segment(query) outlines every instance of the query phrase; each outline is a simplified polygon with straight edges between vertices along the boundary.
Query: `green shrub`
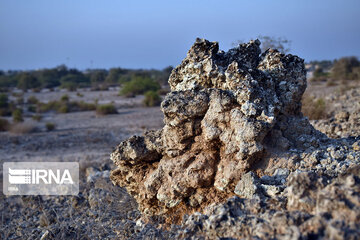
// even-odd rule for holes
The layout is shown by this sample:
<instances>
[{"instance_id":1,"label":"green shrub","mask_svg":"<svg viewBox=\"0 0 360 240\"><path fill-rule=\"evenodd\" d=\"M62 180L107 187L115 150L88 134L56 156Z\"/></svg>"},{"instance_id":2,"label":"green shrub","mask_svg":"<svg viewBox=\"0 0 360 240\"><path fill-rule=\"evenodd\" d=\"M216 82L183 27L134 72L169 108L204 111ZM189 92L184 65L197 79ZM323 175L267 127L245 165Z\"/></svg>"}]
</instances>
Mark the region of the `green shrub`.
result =
<instances>
[{"instance_id":1,"label":"green shrub","mask_svg":"<svg viewBox=\"0 0 360 240\"><path fill-rule=\"evenodd\" d=\"M61 87L66 89L70 91L76 91L78 86L77 85L75 82L63 82L61 85Z\"/></svg>"},{"instance_id":2,"label":"green shrub","mask_svg":"<svg viewBox=\"0 0 360 240\"><path fill-rule=\"evenodd\" d=\"M70 112L69 108L67 104L63 104L59 106L56 110L58 113L66 113Z\"/></svg>"},{"instance_id":3,"label":"green shrub","mask_svg":"<svg viewBox=\"0 0 360 240\"><path fill-rule=\"evenodd\" d=\"M133 97L139 94L143 94L148 91L156 91L160 89L160 84L150 78L146 77L135 77L129 82L124 83L123 87L120 91L119 94L122 96L129 97Z\"/></svg>"},{"instance_id":4,"label":"green shrub","mask_svg":"<svg viewBox=\"0 0 360 240\"><path fill-rule=\"evenodd\" d=\"M23 122L24 120L23 121L22 110L20 109L15 109L12 113L13 121L16 122Z\"/></svg>"},{"instance_id":5,"label":"green shrub","mask_svg":"<svg viewBox=\"0 0 360 240\"><path fill-rule=\"evenodd\" d=\"M87 103L83 101L78 102L74 101L68 102L63 99L65 101L51 101L47 103L39 103L38 102L36 111L39 113L42 113L50 111L55 111L59 113L64 113L80 111L91 111L96 109L96 105L92 103Z\"/></svg>"},{"instance_id":6,"label":"green shrub","mask_svg":"<svg viewBox=\"0 0 360 240\"><path fill-rule=\"evenodd\" d=\"M29 105L27 109L28 109L29 112L31 112L35 113L36 111L36 106L32 105Z\"/></svg>"},{"instance_id":7,"label":"green shrub","mask_svg":"<svg viewBox=\"0 0 360 240\"><path fill-rule=\"evenodd\" d=\"M98 105L96 108L96 114L100 115L115 114L117 113L117 111L116 107L112 104L106 104L102 105Z\"/></svg>"},{"instance_id":8,"label":"green shrub","mask_svg":"<svg viewBox=\"0 0 360 240\"><path fill-rule=\"evenodd\" d=\"M157 92L152 91L148 91L144 94L144 98L145 97L143 102L145 106L150 107L155 106L159 106L161 102L161 98Z\"/></svg>"},{"instance_id":9,"label":"green shrub","mask_svg":"<svg viewBox=\"0 0 360 240\"><path fill-rule=\"evenodd\" d=\"M96 105L92 103L87 103L83 101L77 102L74 101L70 103L71 112L72 111L91 111L96 109Z\"/></svg>"},{"instance_id":10,"label":"green shrub","mask_svg":"<svg viewBox=\"0 0 360 240\"><path fill-rule=\"evenodd\" d=\"M53 123L50 122L46 123L46 126L45 124L47 131L51 131L55 129L56 127L57 126Z\"/></svg>"},{"instance_id":11,"label":"green shrub","mask_svg":"<svg viewBox=\"0 0 360 240\"><path fill-rule=\"evenodd\" d=\"M310 80L312 82L326 82L329 77L330 77L330 73L326 72L324 72L322 68L318 67L320 68L318 68L314 71L313 76Z\"/></svg>"},{"instance_id":12,"label":"green shrub","mask_svg":"<svg viewBox=\"0 0 360 240\"><path fill-rule=\"evenodd\" d=\"M27 103L30 104L36 104L40 101L34 96L30 96L27 100Z\"/></svg>"},{"instance_id":13,"label":"green shrub","mask_svg":"<svg viewBox=\"0 0 360 240\"><path fill-rule=\"evenodd\" d=\"M6 131L8 130L10 125L8 121L6 119L0 118L0 131Z\"/></svg>"},{"instance_id":14,"label":"green shrub","mask_svg":"<svg viewBox=\"0 0 360 240\"><path fill-rule=\"evenodd\" d=\"M33 114L32 119L39 122L40 120L41 122L42 116L38 114L35 115L34 116Z\"/></svg>"},{"instance_id":15,"label":"green shrub","mask_svg":"<svg viewBox=\"0 0 360 240\"><path fill-rule=\"evenodd\" d=\"M60 101L64 102L68 102L69 100L69 96L66 94L62 96L60 100Z\"/></svg>"},{"instance_id":16,"label":"green shrub","mask_svg":"<svg viewBox=\"0 0 360 240\"><path fill-rule=\"evenodd\" d=\"M32 73L28 72L23 72L21 73L20 74L18 78L17 87L18 88L24 90L22 91L26 91L29 89L39 88L41 85L41 83L39 81Z\"/></svg>"},{"instance_id":17,"label":"green shrub","mask_svg":"<svg viewBox=\"0 0 360 240\"><path fill-rule=\"evenodd\" d=\"M40 103L40 101L37 105L36 110L38 113L42 113L52 111L58 111L58 109L64 104L59 101L51 101L47 103Z\"/></svg>"}]
</instances>

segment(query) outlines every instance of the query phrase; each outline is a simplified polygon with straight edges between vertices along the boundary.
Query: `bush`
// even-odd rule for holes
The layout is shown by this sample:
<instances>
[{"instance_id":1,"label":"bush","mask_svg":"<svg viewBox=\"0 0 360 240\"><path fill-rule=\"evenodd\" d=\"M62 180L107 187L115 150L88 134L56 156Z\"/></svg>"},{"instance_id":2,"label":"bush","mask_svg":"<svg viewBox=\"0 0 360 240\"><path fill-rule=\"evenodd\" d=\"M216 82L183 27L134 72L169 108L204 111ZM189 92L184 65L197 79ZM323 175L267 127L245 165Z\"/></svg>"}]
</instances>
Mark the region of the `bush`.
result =
<instances>
[{"instance_id":1,"label":"bush","mask_svg":"<svg viewBox=\"0 0 360 240\"><path fill-rule=\"evenodd\" d=\"M139 77L135 77L129 82L124 83L123 87L120 91L119 93L121 96L132 97L133 97L139 94L143 94L148 91L156 91L160 89L160 85L156 82L150 78L146 77L141 77L137 76Z\"/></svg>"},{"instance_id":2,"label":"bush","mask_svg":"<svg viewBox=\"0 0 360 240\"><path fill-rule=\"evenodd\" d=\"M59 113L66 113L70 112L69 108L67 104L62 104L55 110Z\"/></svg>"},{"instance_id":3,"label":"bush","mask_svg":"<svg viewBox=\"0 0 360 240\"><path fill-rule=\"evenodd\" d=\"M39 122L40 120L41 122L42 116L37 114L38 115L34 115L33 114L32 119Z\"/></svg>"},{"instance_id":4,"label":"bush","mask_svg":"<svg viewBox=\"0 0 360 240\"><path fill-rule=\"evenodd\" d=\"M77 102L73 101L75 102L71 102L70 105L71 111L91 111L96 109L96 105L92 103L87 103L83 101Z\"/></svg>"},{"instance_id":5,"label":"bush","mask_svg":"<svg viewBox=\"0 0 360 240\"><path fill-rule=\"evenodd\" d=\"M19 122L23 122L24 120L23 121L22 110L20 109L15 109L12 114L13 120L13 121L18 123Z\"/></svg>"},{"instance_id":6,"label":"bush","mask_svg":"<svg viewBox=\"0 0 360 240\"><path fill-rule=\"evenodd\" d=\"M64 102L68 102L69 100L69 96L66 94L62 96L60 100L60 101Z\"/></svg>"},{"instance_id":7,"label":"bush","mask_svg":"<svg viewBox=\"0 0 360 240\"><path fill-rule=\"evenodd\" d=\"M150 107L155 106L159 106L161 102L161 98L157 92L151 91L149 91L144 94L145 97L143 102L145 106Z\"/></svg>"},{"instance_id":8,"label":"bush","mask_svg":"<svg viewBox=\"0 0 360 240\"><path fill-rule=\"evenodd\" d=\"M100 115L115 114L117 113L117 111L116 107L112 104L106 104L102 105L98 105L96 108L96 114Z\"/></svg>"},{"instance_id":9,"label":"bush","mask_svg":"<svg viewBox=\"0 0 360 240\"><path fill-rule=\"evenodd\" d=\"M303 114L309 118L310 120L314 120L323 119L327 117L326 106L326 104L323 98L316 99L313 97L304 95L303 97L302 104L302 110Z\"/></svg>"},{"instance_id":10,"label":"bush","mask_svg":"<svg viewBox=\"0 0 360 240\"><path fill-rule=\"evenodd\" d=\"M37 112L40 113L51 111L55 111L58 113L64 113L80 111L89 111L94 110L96 109L96 105L92 103L87 103L82 101L78 102L74 101L70 102L65 101L66 99L67 98L62 98L62 100L58 101L51 101L47 103L38 103L37 108Z\"/></svg>"},{"instance_id":11,"label":"bush","mask_svg":"<svg viewBox=\"0 0 360 240\"><path fill-rule=\"evenodd\" d=\"M84 74L77 70L72 70L71 73L68 74L64 76L60 79L62 89L63 88L65 88L69 90L70 91L74 91L78 88L91 86L90 85L90 79L84 75Z\"/></svg>"},{"instance_id":12,"label":"bush","mask_svg":"<svg viewBox=\"0 0 360 240\"><path fill-rule=\"evenodd\" d=\"M312 82L326 82L330 75L328 72L324 72L322 68L318 68L314 71L313 76L310 80Z\"/></svg>"},{"instance_id":13,"label":"bush","mask_svg":"<svg viewBox=\"0 0 360 240\"><path fill-rule=\"evenodd\" d=\"M41 84L37 78L32 74L28 72L24 72L20 74L19 77L17 84L17 88L24 90L22 91L26 91L29 89L39 88L41 85Z\"/></svg>"},{"instance_id":14,"label":"bush","mask_svg":"<svg viewBox=\"0 0 360 240\"><path fill-rule=\"evenodd\" d=\"M69 91L76 91L77 89L77 84L73 82L63 82L61 85L61 87L67 89Z\"/></svg>"},{"instance_id":15,"label":"bush","mask_svg":"<svg viewBox=\"0 0 360 240\"><path fill-rule=\"evenodd\" d=\"M36 104L40 101L34 96L30 96L27 100L27 103L30 104Z\"/></svg>"},{"instance_id":16,"label":"bush","mask_svg":"<svg viewBox=\"0 0 360 240\"><path fill-rule=\"evenodd\" d=\"M63 104L59 101L51 101L47 103L40 103L40 101L37 105L36 111L39 113L42 113L50 111L58 111L58 110Z\"/></svg>"},{"instance_id":17,"label":"bush","mask_svg":"<svg viewBox=\"0 0 360 240\"><path fill-rule=\"evenodd\" d=\"M36 106L33 105L29 105L28 108L27 108L29 112L31 112L35 113L37 111Z\"/></svg>"},{"instance_id":18,"label":"bush","mask_svg":"<svg viewBox=\"0 0 360 240\"><path fill-rule=\"evenodd\" d=\"M31 133L36 131L36 126L32 124L28 123L19 123L11 125L10 130L11 133L20 134L24 134Z\"/></svg>"},{"instance_id":19,"label":"bush","mask_svg":"<svg viewBox=\"0 0 360 240\"><path fill-rule=\"evenodd\" d=\"M344 57L334 62L334 64L332 70L332 75L335 79L340 80L353 80L360 79L360 75L357 74L358 68L359 66L360 68L360 63L358 59L355 57Z\"/></svg>"},{"instance_id":20,"label":"bush","mask_svg":"<svg viewBox=\"0 0 360 240\"><path fill-rule=\"evenodd\" d=\"M47 131L53 131L56 127L57 126L53 123L50 122L46 123L46 126L45 124Z\"/></svg>"},{"instance_id":21,"label":"bush","mask_svg":"<svg viewBox=\"0 0 360 240\"><path fill-rule=\"evenodd\" d=\"M6 131L8 130L10 125L8 121L5 119L0 118L0 131Z\"/></svg>"}]
</instances>

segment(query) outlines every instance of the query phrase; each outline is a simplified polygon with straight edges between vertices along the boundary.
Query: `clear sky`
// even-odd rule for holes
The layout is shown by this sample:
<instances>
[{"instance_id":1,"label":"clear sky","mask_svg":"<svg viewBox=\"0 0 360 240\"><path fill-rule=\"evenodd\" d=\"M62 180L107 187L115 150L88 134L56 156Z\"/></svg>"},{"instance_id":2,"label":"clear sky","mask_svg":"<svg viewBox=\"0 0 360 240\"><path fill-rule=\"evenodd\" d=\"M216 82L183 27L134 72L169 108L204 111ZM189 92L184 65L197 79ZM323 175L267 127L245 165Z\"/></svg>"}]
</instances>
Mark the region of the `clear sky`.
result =
<instances>
[{"instance_id":1,"label":"clear sky","mask_svg":"<svg viewBox=\"0 0 360 240\"><path fill-rule=\"evenodd\" d=\"M332 59L352 55L360 57L360 0L225 0L221 1L205 0L152 0L0 0L0 69L33 69L56 66L62 64L81 69L118 67L135 68L163 68L167 66L179 64L197 36L219 42L222 50L230 49L232 43L238 39L246 41L260 35L284 37L292 41L291 53L298 55L308 61L313 60Z\"/></svg>"}]
</instances>

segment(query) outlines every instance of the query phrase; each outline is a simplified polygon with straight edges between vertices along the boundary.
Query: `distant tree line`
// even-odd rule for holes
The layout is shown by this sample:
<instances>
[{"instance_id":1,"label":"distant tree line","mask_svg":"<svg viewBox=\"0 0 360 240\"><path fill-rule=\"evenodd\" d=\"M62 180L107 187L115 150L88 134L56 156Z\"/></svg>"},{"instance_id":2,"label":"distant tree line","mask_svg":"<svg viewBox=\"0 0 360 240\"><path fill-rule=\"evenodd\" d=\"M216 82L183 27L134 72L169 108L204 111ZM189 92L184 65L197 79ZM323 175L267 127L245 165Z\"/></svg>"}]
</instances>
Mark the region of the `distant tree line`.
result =
<instances>
[{"instance_id":1,"label":"distant tree line","mask_svg":"<svg viewBox=\"0 0 360 240\"><path fill-rule=\"evenodd\" d=\"M314 69L312 81L322 81L333 80L331 81L337 80L343 81L354 80L360 80L360 62L357 57L353 56L348 57L343 57L337 60L332 61L328 60L320 61L313 61L309 63L315 67L315 71Z\"/></svg>"},{"instance_id":2,"label":"distant tree line","mask_svg":"<svg viewBox=\"0 0 360 240\"><path fill-rule=\"evenodd\" d=\"M111 86L121 86L126 83L136 79L149 79L160 85L165 85L173 67L168 67L162 70L146 70L140 69L136 70L132 69L116 68L111 68L110 70L102 69L94 69L82 71L72 68L68 68L64 65L59 66L54 68L29 71L0 71L0 92L6 92L10 89L16 87L25 91L30 89L39 90L43 88L47 88L51 89L57 87L65 88L72 91L76 90L77 88L90 87L95 90L102 89L106 89Z\"/></svg>"}]
</instances>

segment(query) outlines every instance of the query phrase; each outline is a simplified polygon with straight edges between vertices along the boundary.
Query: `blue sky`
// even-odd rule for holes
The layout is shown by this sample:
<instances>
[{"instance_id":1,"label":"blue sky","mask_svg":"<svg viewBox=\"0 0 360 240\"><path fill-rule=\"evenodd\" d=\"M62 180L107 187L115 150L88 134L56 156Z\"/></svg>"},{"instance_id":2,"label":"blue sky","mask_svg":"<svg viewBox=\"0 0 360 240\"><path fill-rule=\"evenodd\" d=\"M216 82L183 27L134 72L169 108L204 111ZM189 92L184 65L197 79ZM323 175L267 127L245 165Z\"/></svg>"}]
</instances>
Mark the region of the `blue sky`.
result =
<instances>
[{"instance_id":1,"label":"blue sky","mask_svg":"<svg viewBox=\"0 0 360 240\"><path fill-rule=\"evenodd\" d=\"M81 69L118 67L135 68L163 68L167 66L179 64L197 36L219 42L222 50L230 49L232 43L239 39L246 41L260 35L284 37L292 41L291 52L303 58L307 61L313 60L332 59L351 55L360 56L360 0L229 0L219 1L207 0L157 1L135 0L129 1L117 0L0 0L0 69L33 69L56 66L62 64Z\"/></svg>"}]
</instances>

